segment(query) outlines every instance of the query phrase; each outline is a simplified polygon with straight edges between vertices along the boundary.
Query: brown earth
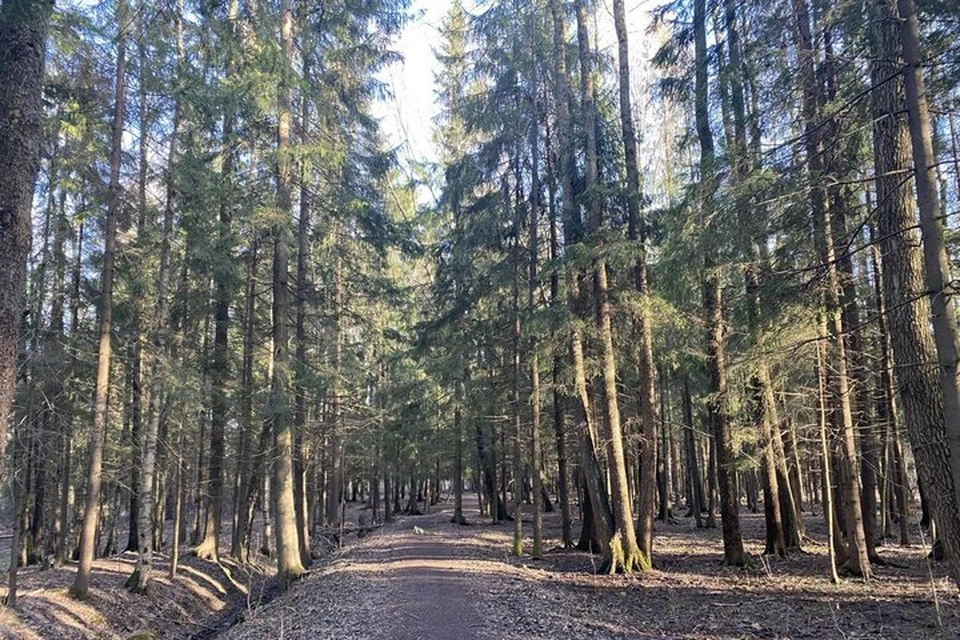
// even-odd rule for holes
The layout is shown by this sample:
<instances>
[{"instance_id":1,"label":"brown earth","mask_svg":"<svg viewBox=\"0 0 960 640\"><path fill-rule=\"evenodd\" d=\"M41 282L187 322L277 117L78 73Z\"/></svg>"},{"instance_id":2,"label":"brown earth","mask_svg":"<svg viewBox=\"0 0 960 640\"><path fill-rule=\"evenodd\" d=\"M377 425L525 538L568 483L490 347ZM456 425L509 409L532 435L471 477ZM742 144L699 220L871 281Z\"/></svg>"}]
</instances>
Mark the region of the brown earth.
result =
<instances>
[{"instance_id":1,"label":"brown earth","mask_svg":"<svg viewBox=\"0 0 960 640\"><path fill-rule=\"evenodd\" d=\"M745 570L722 567L722 546L718 529L696 530L688 517L657 525L654 571L634 576L595 576L597 558L587 553L559 550L558 514L546 514L548 551L540 561L509 556L512 523L493 525L477 514L475 500L468 504L469 526L452 525L449 505L434 506L428 516L405 516L361 539L349 535L344 549L332 553L286 594L260 607L271 595L270 570L185 558L176 582L166 579L166 556L159 556L155 582L148 597L132 595L122 586L134 563L133 553L96 561L90 600L79 604L66 595L76 569L21 570L20 602L16 612L0 607L0 638L128 638L146 630L156 638L224 638L236 640L314 638L412 640L422 638L548 638L801 639L960 639L960 600L943 564L928 562L923 545L880 547L889 565L876 567L876 579L867 584L851 579L834 586L826 577L828 564L821 517L808 515L806 552L783 559L762 557L763 516L742 513L745 540L751 563ZM360 508L349 509L352 523L359 518Z\"/></svg>"},{"instance_id":2,"label":"brown earth","mask_svg":"<svg viewBox=\"0 0 960 640\"><path fill-rule=\"evenodd\" d=\"M882 547L881 552L893 565L876 567L877 578L868 584L851 579L834 586L827 578L826 546L820 537L820 518L808 517L812 537L805 552L785 559L761 557L762 516L743 513L743 526L752 563L747 569L723 568L719 530L695 530L689 518L674 524L659 523L655 547L657 569L640 576L595 576L595 556L553 548L542 561L508 556L513 524L491 525L480 519L475 510L467 512L472 526L451 525L449 507L425 516L404 517L343 550L282 597L247 616L247 620L224 634L230 640L270 638L364 639L579 638L686 639L835 638L839 639L898 638L913 640L960 637L960 602L942 564L928 564L923 547ZM548 514L549 533L556 534L557 514ZM553 538L545 547L556 546L560 540Z\"/></svg>"},{"instance_id":3,"label":"brown earth","mask_svg":"<svg viewBox=\"0 0 960 640\"><path fill-rule=\"evenodd\" d=\"M20 569L17 608L13 610L0 605L0 640L75 639L118 640L136 636L161 639L210 637L233 622L238 615L271 597L273 569L267 566L238 564L225 559L219 564L187 555L181 558L176 581L168 580L169 557L164 554L155 555L154 570L147 596L134 595L125 588L125 582L135 566L137 554L128 552L117 556L97 559L93 564L89 598L81 602L69 597L68 590L75 576L75 564L47 570L31 567ZM0 598L6 596L6 579L0 585Z\"/></svg>"}]
</instances>

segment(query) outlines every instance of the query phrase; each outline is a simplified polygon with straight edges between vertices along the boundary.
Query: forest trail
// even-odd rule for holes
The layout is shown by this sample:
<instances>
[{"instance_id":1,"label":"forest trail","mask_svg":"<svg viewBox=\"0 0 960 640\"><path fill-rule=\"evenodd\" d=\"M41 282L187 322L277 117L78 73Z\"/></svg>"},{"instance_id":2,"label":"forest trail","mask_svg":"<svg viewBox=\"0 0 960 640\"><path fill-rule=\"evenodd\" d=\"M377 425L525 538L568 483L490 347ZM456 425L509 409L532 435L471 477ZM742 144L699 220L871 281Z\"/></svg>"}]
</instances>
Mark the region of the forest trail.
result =
<instances>
[{"instance_id":1,"label":"forest trail","mask_svg":"<svg viewBox=\"0 0 960 640\"><path fill-rule=\"evenodd\" d=\"M465 512L471 526L451 525L452 502L439 505L423 516L401 516L359 541L352 537L343 551L333 554L283 596L247 614L247 619L217 637L230 640L297 639L387 640L484 639L539 640L562 638L621 640L681 639L714 640L781 638L813 640L836 639L960 637L960 609L943 574L934 583L940 595L940 621L932 598L923 548L884 547L885 555L903 568L879 567L877 580L869 585L853 581L831 586L822 576L826 550L822 542L809 541L807 554L761 559L763 516L743 515L752 567L740 570L721 566L722 544L715 530L695 530L689 519L660 524L657 538L659 569L638 576L595 575L597 557L583 552L558 550L558 513L545 514L547 549L542 561L509 555L513 523L494 525L477 513L475 496L465 496ZM824 540L819 521L811 521L810 534ZM525 534L529 535L530 523L524 519Z\"/></svg>"},{"instance_id":2,"label":"forest trail","mask_svg":"<svg viewBox=\"0 0 960 640\"><path fill-rule=\"evenodd\" d=\"M495 556L503 550L494 544L495 536L483 536L484 527L460 527L450 524L453 506L415 517L403 516L349 547L327 564L315 569L286 596L249 616L248 620L228 632L225 637L237 639L277 637L278 632L285 638L383 638L387 640L417 640L427 638L451 638L476 639L496 637L487 630L480 610L485 598L496 598L496 583L502 580L504 566Z\"/></svg>"}]
</instances>

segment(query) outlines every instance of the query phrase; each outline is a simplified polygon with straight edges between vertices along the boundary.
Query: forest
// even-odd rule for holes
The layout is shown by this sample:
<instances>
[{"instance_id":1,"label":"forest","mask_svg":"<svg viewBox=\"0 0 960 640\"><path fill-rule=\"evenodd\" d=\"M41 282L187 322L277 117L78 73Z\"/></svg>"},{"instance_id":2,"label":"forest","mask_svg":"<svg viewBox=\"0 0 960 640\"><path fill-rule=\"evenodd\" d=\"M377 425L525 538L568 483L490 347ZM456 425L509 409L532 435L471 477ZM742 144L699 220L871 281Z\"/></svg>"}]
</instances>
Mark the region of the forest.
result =
<instances>
[{"instance_id":1,"label":"forest","mask_svg":"<svg viewBox=\"0 0 960 640\"><path fill-rule=\"evenodd\" d=\"M9 570L0 592L0 638L957 638L960 634L960 344L955 271L960 262L960 4L950 0L52 0L0 0L0 564ZM431 65L413 70L430 95L392 81L416 28L428 35ZM414 133L390 123L411 99L431 110Z\"/></svg>"}]
</instances>

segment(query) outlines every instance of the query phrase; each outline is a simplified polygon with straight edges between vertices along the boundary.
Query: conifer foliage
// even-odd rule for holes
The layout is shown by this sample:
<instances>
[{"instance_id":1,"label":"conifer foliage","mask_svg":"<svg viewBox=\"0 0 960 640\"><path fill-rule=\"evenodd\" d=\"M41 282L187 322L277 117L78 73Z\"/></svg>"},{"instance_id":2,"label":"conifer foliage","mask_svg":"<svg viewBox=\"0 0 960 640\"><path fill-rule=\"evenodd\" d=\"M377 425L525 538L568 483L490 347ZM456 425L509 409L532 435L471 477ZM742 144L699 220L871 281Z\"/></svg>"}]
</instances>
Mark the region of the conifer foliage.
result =
<instances>
[{"instance_id":1,"label":"conifer foliage","mask_svg":"<svg viewBox=\"0 0 960 640\"><path fill-rule=\"evenodd\" d=\"M349 504L370 510L369 525L424 512L449 497L456 525L511 523L513 555L541 558L554 547L543 514L558 512L558 548L596 552L601 573L645 572L658 565L656 527L690 517L691 528L720 528L724 565L746 566L744 512L763 512L764 553L782 557L804 551L813 518L823 518L832 578L872 579L889 539L906 546L921 535L960 580L960 398L955 290L957 206L960 199L960 70L955 61L960 13L951 3L880 0L834 5L816 0L672 0L660 6L586 0L450 0L437 30L432 163L407 159L374 116L390 97L383 72L399 60L395 38L416 15L407 0L228 2L118 0L62 5L43 0L2 0L0 7L0 510L13 535L7 604L16 605L18 568L77 563L71 595L88 599L96 558L126 551L137 556L127 587L146 594L160 553L176 578L180 555L274 561L283 589L305 575L324 541L345 534ZM476 492L479 511L464 506Z\"/></svg>"}]
</instances>

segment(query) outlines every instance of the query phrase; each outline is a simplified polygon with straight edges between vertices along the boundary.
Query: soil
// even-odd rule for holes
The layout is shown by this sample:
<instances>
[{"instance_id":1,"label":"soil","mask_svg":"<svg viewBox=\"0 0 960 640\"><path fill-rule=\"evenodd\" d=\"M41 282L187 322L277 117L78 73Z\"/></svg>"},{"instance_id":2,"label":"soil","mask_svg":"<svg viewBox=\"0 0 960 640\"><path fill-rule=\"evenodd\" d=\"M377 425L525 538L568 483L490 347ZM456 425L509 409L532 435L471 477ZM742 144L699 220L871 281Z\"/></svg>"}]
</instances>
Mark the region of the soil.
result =
<instances>
[{"instance_id":1,"label":"soil","mask_svg":"<svg viewBox=\"0 0 960 640\"><path fill-rule=\"evenodd\" d=\"M80 603L66 595L76 569L21 570L19 607L14 611L0 607L0 640L50 638L119 639L137 637L244 640L271 639L413 640L420 639L697 639L960 639L960 599L943 563L929 561L915 526L916 544L908 547L882 546L879 551L889 564L875 566L876 578L868 584L852 579L830 584L822 517L808 514L806 550L781 559L762 556L763 519L761 514L742 513L742 528L751 564L742 570L723 566L720 532L716 529L696 529L690 517L656 525L654 571L626 576L596 575L598 556L559 548L559 514L547 513L544 559L510 556L513 523L492 524L478 513L475 499L466 503L469 526L451 524L452 504L430 506L425 516L404 516L359 538L354 532L344 537L344 548L331 550L288 592L273 599L275 587L270 568L219 564L186 556L176 582L166 578L166 556L159 556L153 585L147 597L132 595L122 586L136 559L132 553L95 561L90 600ZM359 504L348 510L349 530L356 531L361 511ZM530 522L524 525L529 553Z\"/></svg>"},{"instance_id":2,"label":"soil","mask_svg":"<svg viewBox=\"0 0 960 640\"><path fill-rule=\"evenodd\" d=\"M130 638L208 638L228 627L245 611L269 599L276 592L273 568L263 565L240 565L225 559L218 563L186 555L180 559L177 580L168 580L169 558L164 554L155 554L152 579L146 596L134 595L125 588L125 582L135 566L137 554L128 552L120 555L95 560L92 571L89 598L81 602L69 597L68 590L73 581L76 569L74 564L46 570L30 566L19 571L18 605L15 610L0 606L0 640L73 639L116 640ZM6 595L5 579L0 587L0 598Z\"/></svg>"},{"instance_id":3,"label":"soil","mask_svg":"<svg viewBox=\"0 0 960 640\"><path fill-rule=\"evenodd\" d=\"M547 514L550 551L540 561L509 556L512 523L493 525L482 519L475 509L467 511L470 527L450 524L451 509L446 505L427 515L403 517L343 549L276 601L248 614L246 620L223 635L230 640L270 638L364 639L609 638L733 639L788 638L899 639L960 638L960 601L942 563L930 563L922 546L880 548L889 565L876 567L876 578L868 584L852 579L833 586L827 577L828 560L819 518L809 515L807 551L784 558L762 557L762 515L743 514L743 528L751 564L744 569L724 568L719 530L695 530L690 518L659 524L655 544L655 570L640 575L618 576L595 575L597 556L559 549L557 514Z\"/></svg>"}]
</instances>

